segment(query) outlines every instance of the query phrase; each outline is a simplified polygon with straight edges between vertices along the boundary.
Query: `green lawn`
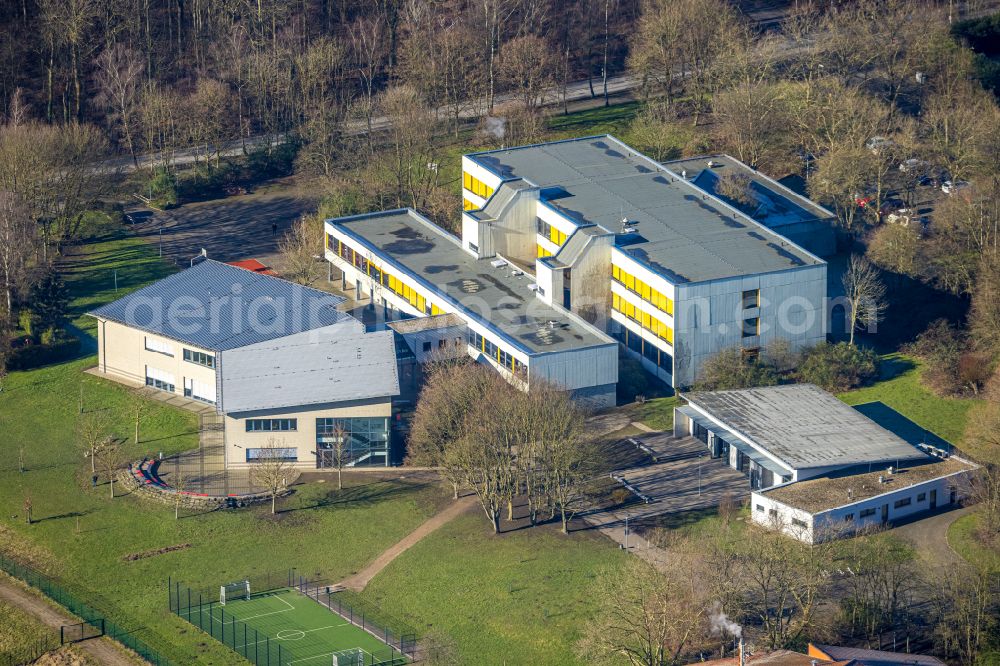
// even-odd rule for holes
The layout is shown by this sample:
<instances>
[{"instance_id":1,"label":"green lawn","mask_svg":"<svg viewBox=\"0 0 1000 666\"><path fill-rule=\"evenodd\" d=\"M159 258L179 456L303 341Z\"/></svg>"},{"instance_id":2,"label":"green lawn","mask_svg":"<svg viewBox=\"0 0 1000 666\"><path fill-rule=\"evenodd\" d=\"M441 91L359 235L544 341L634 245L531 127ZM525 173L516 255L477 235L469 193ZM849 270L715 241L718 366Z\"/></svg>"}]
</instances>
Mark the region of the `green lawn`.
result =
<instances>
[{"instance_id":1,"label":"green lawn","mask_svg":"<svg viewBox=\"0 0 1000 666\"><path fill-rule=\"evenodd\" d=\"M178 663L237 663L236 656L168 613L165 590L167 575L200 586L268 570L286 570L290 567L334 579L349 576L432 514L447 495L438 487L365 478L339 492L323 482L304 485L278 507L283 512L272 518L265 507L234 512L216 512L173 520L173 508L130 497L108 498L108 487L89 488L89 469L73 443L82 385L85 410L106 409L123 435L130 432L122 409L126 391L116 384L80 373L96 361L92 357L10 375L0 396L0 432L5 433L0 458L0 549L45 569L89 601L139 630L140 637ZM133 238L117 237L93 243L84 255L70 258L68 283L74 294L73 311L79 325L88 326L81 312L114 297L113 269L118 267L119 296L172 270L157 259L155 248ZM196 420L189 414L154 404L143 425L141 452L171 452L197 445ZM183 549L130 561L123 559L130 554L149 553L171 545L186 545ZM25 525L22 509L26 493L32 497L34 524ZM26 472L19 472L18 453L22 449Z\"/></svg>"},{"instance_id":2,"label":"green lawn","mask_svg":"<svg viewBox=\"0 0 1000 666\"><path fill-rule=\"evenodd\" d=\"M633 403L624 407L624 411L629 414L632 420L643 424L657 431L673 431L673 413L674 407L680 404L680 399L676 396L665 397L648 399L643 403Z\"/></svg>"},{"instance_id":3,"label":"green lawn","mask_svg":"<svg viewBox=\"0 0 1000 666\"><path fill-rule=\"evenodd\" d=\"M493 536L482 512L475 511L457 518L408 550L371 581L361 598L393 612L425 634L443 634L451 638L457 664L579 664L573 653L582 626L595 610L592 592L598 576L609 569L623 565L626 556L603 537L584 530L567 536L550 527L530 528Z\"/></svg>"},{"instance_id":4,"label":"green lawn","mask_svg":"<svg viewBox=\"0 0 1000 666\"><path fill-rule=\"evenodd\" d=\"M977 513L973 512L957 519L949 526L948 537L949 545L968 562L981 569L1000 573L1000 552L984 545L977 537L976 533L979 517Z\"/></svg>"},{"instance_id":5,"label":"green lawn","mask_svg":"<svg viewBox=\"0 0 1000 666\"><path fill-rule=\"evenodd\" d=\"M601 106L590 109L563 114L559 111L554 111L545 121L550 134L546 140L560 139L605 134L620 135L626 130L630 122L635 118L641 107L641 103L634 101L615 103L607 107Z\"/></svg>"},{"instance_id":6,"label":"green lawn","mask_svg":"<svg viewBox=\"0 0 1000 666\"><path fill-rule=\"evenodd\" d=\"M845 402L852 405L880 401L926 429L938 435L953 444L960 445L965 426L967 412L977 401L973 399L942 398L934 395L920 383L920 362L914 358L893 352L882 357L881 379L871 386L848 392L838 396Z\"/></svg>"}]
</instances>

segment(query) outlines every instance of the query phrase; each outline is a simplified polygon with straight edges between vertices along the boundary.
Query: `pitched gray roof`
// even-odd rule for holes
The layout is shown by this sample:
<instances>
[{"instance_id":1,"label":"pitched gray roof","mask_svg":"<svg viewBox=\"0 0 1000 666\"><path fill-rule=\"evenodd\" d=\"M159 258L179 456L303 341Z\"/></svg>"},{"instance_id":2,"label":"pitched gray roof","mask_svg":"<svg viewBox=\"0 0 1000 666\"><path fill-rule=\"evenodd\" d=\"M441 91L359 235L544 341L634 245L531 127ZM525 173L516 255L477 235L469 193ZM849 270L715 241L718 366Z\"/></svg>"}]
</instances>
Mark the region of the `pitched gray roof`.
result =
<instances>
[{"instance_id":1,"label":"pitched gray roof","mask_svg":"<svg viewBox=\"0 0 1000 666\"><path fill-rule=\"evenodd\" d=\"M809 383L737 390L687 393L683 397L689 402L705 411L731 430L794 469L845 466L867 463L892 463L898 460L928 459L927 455L820 388Z\"/></svg>"},{"instance_id":2,"label":"pitched gray roof","mask_svg":"<svg viewBox=\"0 0 1000 666\"><path fill-rule=\"evenodd\" d=\"M612 137L604 135L473 154L466 156L504 179L521 178L543 189L541 200L579 225L593 223L617 234L624 216L636 227L635 233L619 235L618 248L675 283L696 282L735 276L779 271L824 263L787 239L727 205L660 164L644 156Z\"/></svg>"},{"instance_id":3,"label":"pitched gray roof","mask_svg":"<svg viewBox=\"0 0 1000 666\"><path fill-rule=\"evenodd\" d=\"M213 351L228 350L342 322L353 323L355 330L363 330L363 326L348 314L336 309L346 299L271 276L257 273L212 260L206 260L87 313L97 318L109 320Z\"/></svg>"},{"instance_id":4,"label":"pitched gray roof","mask_svg":"<svg viewBox=\"0 0 1000 666\"><path fill-rule=\"evenodd\" d=\"M389 397L399 393L393 331L359 333L341 324L226 351L221 354L222 389L219 409L226 413L245 412Z\"/></svg>"},{"instance_id":5,"label":"pitched gray roof","mask_svg":"<svg viewBox=\"0 0 1000 666\"><path fill-rule=\"evenodd\" d=\"M891 652L859 648L854 648L816 644L817 648L828 655L833 659L842 661L853 660L860 662L865 666L899 666L908 665L931 666L944 666L944 662L937 658L929 655Z\"/></svg>"}]
</instances>

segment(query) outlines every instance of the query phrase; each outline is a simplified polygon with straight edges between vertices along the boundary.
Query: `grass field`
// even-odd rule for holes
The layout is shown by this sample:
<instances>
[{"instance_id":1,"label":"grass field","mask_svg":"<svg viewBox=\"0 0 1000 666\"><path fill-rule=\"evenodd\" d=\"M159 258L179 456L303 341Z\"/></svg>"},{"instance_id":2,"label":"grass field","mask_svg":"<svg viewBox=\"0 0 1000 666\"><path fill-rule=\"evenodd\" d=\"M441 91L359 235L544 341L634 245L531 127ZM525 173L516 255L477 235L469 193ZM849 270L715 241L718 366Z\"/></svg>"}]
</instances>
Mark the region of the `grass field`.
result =
<instances>
[{"instance_id":1,"label":"grass field","mask_svg":"<svg viewBox=\"0 0 1000 666\"><path fill-rule=\"evenodd\" d=\"M920 383L920 361L898 353L882 356L882 378L871 386L848 392L838 396L845 402L852 405L881 401L914 422L956 445L961 445L968 410L978 402L972 399L942 398L934 395Z\"/></svg>"},{"instance_id":2,"label":"grass field","mask_svg":"<svg viewBox=\"0 0 1000 666\"><path fill-rule=\"evenodd\" d=\"M313 599L292 589L280 589L252 595L250 599L231 599L223 606L216 604L180 608L179 615L208 633L235 652L258 664L274 663L280 666L327 666L333 663L333 656L337 654L339 666L390 666L407 663L408 659L367 632Z\"/></svg>"},{"instance_id":3,"label":"grass field","mask_svg":"<svg viewBox=\"0 0 1000 666\"><path fill-rule=\"evenodd\" d=\"M980 569L1000 574L1000 553L995 549L989 547L978 538L976 531L978 527L979 517L978 513L972 512L957 519L949 527L947 538L950 546L967 561Z\"/></svg>"}]
</instances>

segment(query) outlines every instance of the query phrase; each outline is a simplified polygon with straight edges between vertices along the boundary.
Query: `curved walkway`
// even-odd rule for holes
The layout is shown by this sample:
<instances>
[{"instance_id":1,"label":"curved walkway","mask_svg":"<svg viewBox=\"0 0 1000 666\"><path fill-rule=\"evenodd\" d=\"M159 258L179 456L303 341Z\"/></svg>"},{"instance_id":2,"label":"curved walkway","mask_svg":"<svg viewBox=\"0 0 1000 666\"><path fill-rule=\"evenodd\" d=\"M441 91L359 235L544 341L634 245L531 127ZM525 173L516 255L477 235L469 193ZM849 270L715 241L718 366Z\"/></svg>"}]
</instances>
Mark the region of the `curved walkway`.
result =
<instances>
[{"instance_id":1,"label":"curved walkway","mask_svg":"<svg viewBox=\"0 0 1000 666\"><path fill-rule=\"evenodd\" d=\"M476 495L467 495L454 501L444 509L427 520L398 542L386 550L361 571L340 582L338 587L358 592L363 591L373 577L383 570L389 564L400 555L429 534L441 527L474 506L476 502Z\"/></svg>"}]
</instances>

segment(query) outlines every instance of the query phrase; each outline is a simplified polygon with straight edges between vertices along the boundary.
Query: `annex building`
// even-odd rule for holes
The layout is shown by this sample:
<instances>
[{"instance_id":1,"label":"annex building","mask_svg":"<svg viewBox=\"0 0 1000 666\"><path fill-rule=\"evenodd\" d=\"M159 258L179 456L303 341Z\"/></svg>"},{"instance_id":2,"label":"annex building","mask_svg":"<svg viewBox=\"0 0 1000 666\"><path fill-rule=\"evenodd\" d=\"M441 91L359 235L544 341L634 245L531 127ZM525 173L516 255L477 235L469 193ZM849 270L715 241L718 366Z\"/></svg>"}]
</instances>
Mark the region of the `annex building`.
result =
<instances>
[{"instance_id":1,"label":"annex building","mask_svg":"<svg viewBox=\"0 0 1000 666\"><path fill-rule=\"evenodd\" d=\"M866 415L812 384L796 384L747 389L684 393L686 404L675 408L674 435L695 437L704 443L712 455L749 476L753 521L780 530L809 543L850 533L868 526L885 524L956 504L962 498L968 476L977 466L936 447L914 445L879 425Z\"/></svg>"},{"instance_id":2,"label":"annex building","mask_svg":"<svg viewBox=\"0 0 1000 666\"><path fill-rule=\"evenodd\" d=\"M271 275L206 259L191 267L88 313L98 321L98 371L110 379L149 387L213 405L223 417L227 467L241 467L254 463L272 440L286 459L304 468L331 466L333 437L347 437L349 465L390 465L390 434L391 400L399 391L393 332L366 332L362 323L337 308L345 299L289 282Z\"/></svg>"},{"instance_id":3,"label":"annex building","mask_svg":"<svg viewBox=\"0 0 1000 666\"><path fill-rule=\"evenodd\" d=\"M785 231L803 240L816 239L817 250L827 251L833 239L827 212L761 175L749 179L760 221L715 195L716 170L753 170L726 156L700 158L676 167L653 161L608 135L477 153L463 156L463 206L461 238L450 234L411 210L397 210L326 220L326 256L342 273L345 287L385 310L388 319L456 314L468 325L468 352L529 386L534 378L555 382L599 405L613 404L619 346L667 383L680 388L694 383L704 360L725 347L740 346L752 354L776 338L788 339L796 349L825 340L826 262L780 233Z\"/></svg>"}]
</instances>

